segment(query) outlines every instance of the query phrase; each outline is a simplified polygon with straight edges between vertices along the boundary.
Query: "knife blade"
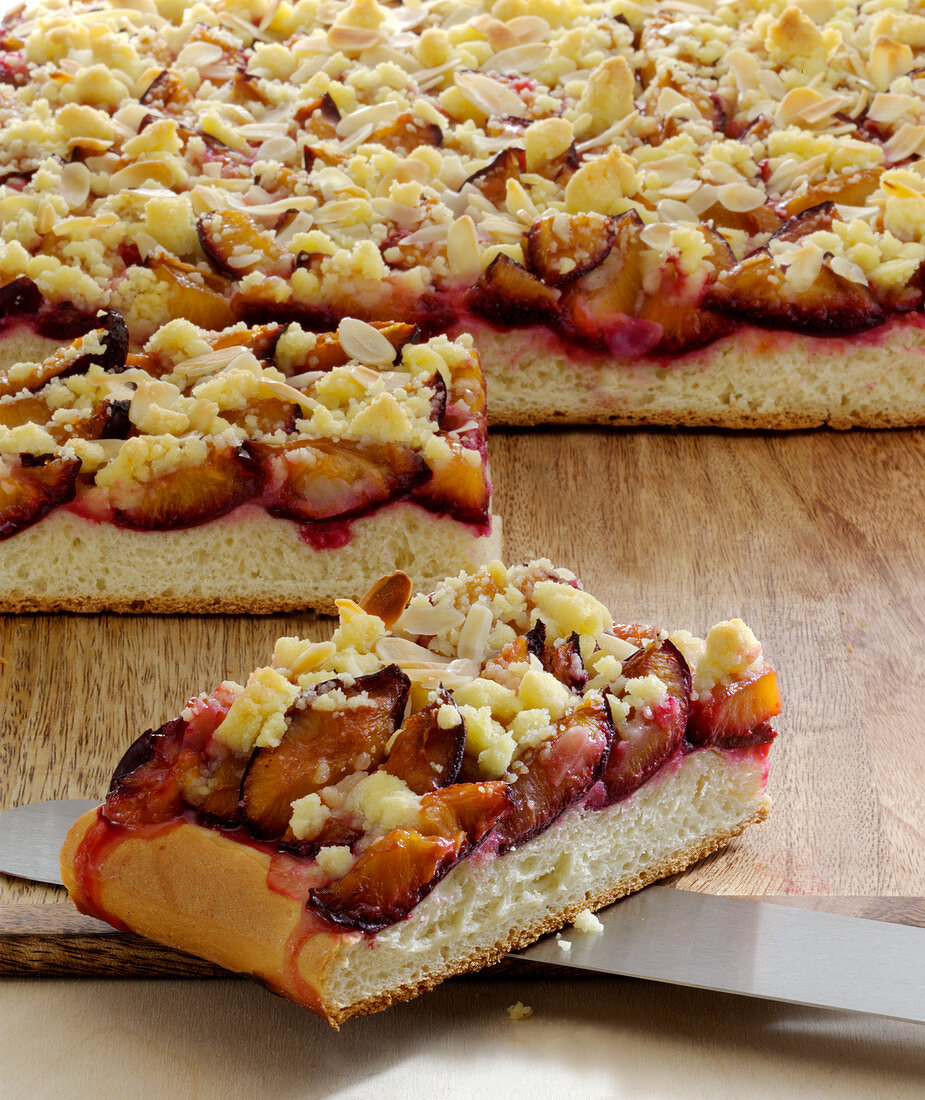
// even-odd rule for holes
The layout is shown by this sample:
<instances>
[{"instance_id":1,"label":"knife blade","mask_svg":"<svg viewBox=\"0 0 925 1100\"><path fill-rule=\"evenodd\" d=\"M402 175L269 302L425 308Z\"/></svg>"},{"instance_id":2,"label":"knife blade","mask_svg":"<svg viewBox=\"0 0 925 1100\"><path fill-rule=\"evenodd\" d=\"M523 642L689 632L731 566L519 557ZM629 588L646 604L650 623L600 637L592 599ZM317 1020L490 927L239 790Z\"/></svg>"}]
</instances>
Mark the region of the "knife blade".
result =
<instances>
[{"instance_id":1,"label":"knife blade","mask_svg":"<svg viewBox=\"0 0 925 1100\"><path fill-rule=\"evenodd\" d=\"M570 929L557 939L549 936L520 952L514 957L808 1006L868 1013L917 1022L925 1022L925 929L863 918L801 909L751 899L695 893L665 886L652 886L597 913L604 929L596 936ZM560 941L572 945L564 953Z\"/></svg>"},{"instance_id":2,"label":"knife blade","mask_svg":"<svg viewBox=\"0 0 925 1100\"><path fill-rule=\"evenodd\" d=\"M695 893L656 884L597 913L603 927L600 934L586 934L573 929L548 937L509 957L796 1004L874 1014L918 1022L925 1022L925 929L861 918L800 909L750 899ZM86 811L100 804L92 800L55 800L18 807L0 814L0 873L61 885L57 854L71 825Z\"/></svg>"},{"instance_id":3,"label":"knife blade","mask_svg":"<svg viewBox=\"0 0 925 1100\"><path fill-rule=\"evenodd\" d=\"M12 808L0 814L0 872L12 876L55 885L62 885L59 862L59 854L67 833L75 821L85 812L100 805L98 800L63 799L39 802Z\"/></svg>"}]
</instances>

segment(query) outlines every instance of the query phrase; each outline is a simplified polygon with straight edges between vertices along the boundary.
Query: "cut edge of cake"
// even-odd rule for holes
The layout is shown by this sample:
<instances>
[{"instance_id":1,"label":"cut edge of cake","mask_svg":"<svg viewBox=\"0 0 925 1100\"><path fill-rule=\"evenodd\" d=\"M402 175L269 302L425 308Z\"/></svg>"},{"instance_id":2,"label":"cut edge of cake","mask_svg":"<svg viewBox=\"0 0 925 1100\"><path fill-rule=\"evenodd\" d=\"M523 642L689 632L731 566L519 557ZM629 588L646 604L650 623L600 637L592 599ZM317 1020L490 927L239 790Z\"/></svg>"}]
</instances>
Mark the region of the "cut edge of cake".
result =
<instances>
[{"instance_id":1,"label":"cut edge of cake","mask_svg":"<svg viewBox=\"0 0 925 1100\"><path fill-rule=\"evenodd\" d=\"M375 576L398 566L411 576L415 591L429 591L451 568L465 571L501 555L502 521L493 515L490 533L399 500L375 512L350 521L351 539L343 546L316 550L300 537L297 523L269 515L259 505L245 504L227 517L186 530L147 532L91 523L61 509L4 542L0 566L0 611L10 613L62 611L88 613L268 614L311 609L324 614L335 614L335 600L347 593L359 598Z\"/></svg>"},{"instance_id":2,"label":"cut edge of cake","mask_svg":"<svg viewBox=\"0 0 925 1100\"><path fill-rule=\"evenodd\" d=\"M741 750L704 749L687 756L624 801L601 810L572 809L539 836L499 858L470 858L458 863L405 920L370 937L354 932L323 932L303 940L304 901L266 889L271 857L195 824L183 824L154 841L126 839L101 866L103 908L135 931L172 947L205 957L232 971L249 973L272 990L313 1010L335 1027L354 1016L376 1012L429 990L451 976L478 970L566 925L585 909L597 910L660 879L677 873L721 848L750 825L766 819L771 803L765 792L767 745ZM74 871L80 843L97 820L98 810L83 816L70 833L60 858L65 884L80 909L87 907Z\"/></svg>"},{"instance_id":3,"label":"cut edge of cake","mask_svg":"<svg viewBox=\"0 0 925 1100\"><path fill-rule=\"evenodd\" d=\"M925 386L922 382L925 328L919 319L899 318L880 329L854 337L821 337L747 327L678 358L623 358L584 352L578 354L544 330L540 341L535 329L498 330L478 322L473 329L490 395L489 420L490 425L529 426L562 423L595 423L622 426L677 426L700 428L794 430L827 426L834 429L915 427L925 424Z\"/></svg>"}]
</instances>

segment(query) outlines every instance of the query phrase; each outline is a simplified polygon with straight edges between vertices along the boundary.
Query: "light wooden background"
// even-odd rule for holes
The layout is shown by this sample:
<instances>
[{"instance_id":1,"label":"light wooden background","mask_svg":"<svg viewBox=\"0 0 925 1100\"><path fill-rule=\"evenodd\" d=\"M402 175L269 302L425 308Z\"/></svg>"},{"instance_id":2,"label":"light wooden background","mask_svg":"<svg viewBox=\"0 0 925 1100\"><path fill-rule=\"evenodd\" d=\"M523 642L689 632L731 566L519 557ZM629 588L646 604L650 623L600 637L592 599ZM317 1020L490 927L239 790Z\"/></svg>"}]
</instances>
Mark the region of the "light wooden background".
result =
<instances>
[{"instance_id":1,"label":"light wooden background","mask_svg":"<svg viewBox=\"0 0 925 1100\"><path fill-rule=\"evenodd\" d=\"M740 615L750 622L779 671L785 706L772 756L770 788L776 805L770 820L682 877L683 887L732 894L925 895L925 629L925 434L910 431L789 434L577 430L492 433L495 508L504 518L508 561L544 554L574 570L620 619L646 620L703 631L719 618ZM41 798L101 796L121 750L142 730L177 714L188 696L226 677L244 680L253 665L267 661L275 638L285 632L325 637L331 622L308 614L267 618L70 616L0 616L0 808ZM61 892L0 877L0 915L27 905L62 905Z\"/></svg>"},{"instance_id":2,"label":"light wooden background","mask_svg":"<svg viewBox=\"0 0 925 1100\"><path fill-rule=\"evenodd\" d=\"M790 435L575 431L492 434L497 510L505 517L508 560L544 553L575 570L619 615L704 630L717 618L741 613L754 627L780 672L785 704L772 757L773 816L721 853L681 876L680 886L717 892L800 896L801 903L858 909L911 905L885 897L925 895L925 666L922 609L925 604L925 434L912 432ZM304 1096L380 1100L383 1096L484 1098L611 1097L920 1097L925 1076L925 1028L893 1021L810 1010L611 977L598 979L562 970L563 978L508 976L452 981L423 998L332 1032L318 1019L246 982L8 979L0 984L3 1096L120 1096L140 1080L146 1097ZM144 727L174 716L186 697L226 675L242 679L282 632L324 636L330 624L307 615L269 619L0 617L0 807L42 797L99 795L121 749ZM0 928L14 916L51 931L68 924L61 892L0 878ZM157 969L136 943L137 958L124 943L113 953L122 974ZM533 1019L513 1024L505 1009L519 999L536 1009ZM85 959L89 935L70 944ZM841 895L880 896L875 902L846 901Z\"/></svg>"}]
</instances>

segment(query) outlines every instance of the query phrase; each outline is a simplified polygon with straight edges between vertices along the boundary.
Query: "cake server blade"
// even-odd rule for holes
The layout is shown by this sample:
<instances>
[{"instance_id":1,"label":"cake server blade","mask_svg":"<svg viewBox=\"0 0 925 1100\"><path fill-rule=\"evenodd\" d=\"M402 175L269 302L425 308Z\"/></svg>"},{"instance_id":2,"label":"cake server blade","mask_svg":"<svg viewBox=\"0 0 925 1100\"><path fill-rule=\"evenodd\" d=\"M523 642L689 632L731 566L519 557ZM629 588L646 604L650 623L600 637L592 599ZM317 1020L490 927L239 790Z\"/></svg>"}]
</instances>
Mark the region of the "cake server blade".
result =
<instances>
[{"instance_id":1,"label":"cake server blade","mask_svg":"<svg viewBox=\"0 0 925 1100\"><path fill-rule=\"evenodd\" d=\"M796 1004L874 1014L918 1022L925 1022L925 929L881 921L794 908L763 901L690 892L663 886L652 886L597 913L604 929L597 935L570 929L559 937L572 946L563 952L556 937L547 937L512 957Z\"/></svg>"},{"instance_id":2,"label":"cake server blade","mask_svg":"<svg viewBox=\"0 0 925 1100\"><path fill-rule=\"evenodd\" d=\"M56 885L62 885L59 863L59 853L70 828L82 814L100 805L98 800L65 799L39 802L16 807L0 814L0 872L8 875Z\"/></svg>"},{"instance_id":3,"label":"cake server blade","mask_svg":"<svg viewBox=\"0 0 925 1100\"><path fill-rule=\"evenodd\" d=\"M586 934L570 928L555 938L550 936L510 957L809 1006L870 1013L918 1022L925 1022L925 929L867 919L792 908L765 901L695 893L664 886L652 886L597 913L603 927L601 934ZM95 800L62 800L35 803L0 812L0 873L61 885L58 855L69 827L84 813L100 804ZM571 944L564 951L559 942Z\"/></svg>"}]
</instances>

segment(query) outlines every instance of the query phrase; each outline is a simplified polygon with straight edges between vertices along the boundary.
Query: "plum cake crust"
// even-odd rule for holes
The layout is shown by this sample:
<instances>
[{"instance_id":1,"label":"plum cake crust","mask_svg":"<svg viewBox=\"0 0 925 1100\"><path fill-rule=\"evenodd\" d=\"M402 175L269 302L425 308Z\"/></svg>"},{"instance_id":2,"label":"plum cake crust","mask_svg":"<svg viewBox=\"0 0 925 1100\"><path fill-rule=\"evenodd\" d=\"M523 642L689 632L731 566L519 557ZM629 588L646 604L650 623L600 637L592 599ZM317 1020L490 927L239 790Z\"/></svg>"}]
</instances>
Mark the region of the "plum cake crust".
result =
<instances>
[{"instance_id":1,"label":"plum cake crust","mask_svg":"<svg viewBox=\"0 0 925 1100\"><path fill-rule=\"evenodd\" d=\"M62 852L62 875L80 910L255 977L333 1023L408 998L453 974L477 968L592 909L688 866L767 815L767 757L781 703L775 675L752 631L738 619L717 624L705 637L618 622L567 572L543 560L508 569L498 561L440 583L429 596L413 596L408 576L395 572L375 584L360 603L338 600L340 623L329 642L279 639L270 666L256 670L244 686L229 681L190 701L179 717L133 742L115 770L106 803L74 825Z\"/></svg>"},{"instance_id":2,"label":"plum cake crust","mask_svg":"<svg viewBox=\"0 0 925 1100\"><path fill-rule=\"evenodd\" d=\"M208 5L147 0L144 12L112 0L33 0L5 15L0 26L0 316L12 363L28 335L43 349L92 330L100 310L122 316L134 351L173 317L216 331L239 321L332 329L343 316L418 324L426 334L475 332L490 385L494 423L554 420L766 427L910 425L925 422L922 309L925 292L925 177L922 170L925 15L919 2L816 0L799 3L657 0L421 0L417 3L220 0Z\"/></svg>"},{"instance_id":3,"label":"plum cake crust","mask_svg":"<svg viewBox=\"0 0 925 1100\"><path fill-rule=\"evenodd\" d=\"M485 387L470 337L419 342L413 325L343 319L335 333L311 334L296 324L237 325L215 333L179 319L162 326L139 352L129 352L126 326L118 314L100 315L98 326L37 362L19 362L0 377L0 609L9 610L268 612L309 607L332 611L336 595L363 593L373 578L398 565L412 575L417 588L429 589L453 567L473 567L497 554L500 529L492 527L486 444Z\"/></svg>"}]
</instances>

